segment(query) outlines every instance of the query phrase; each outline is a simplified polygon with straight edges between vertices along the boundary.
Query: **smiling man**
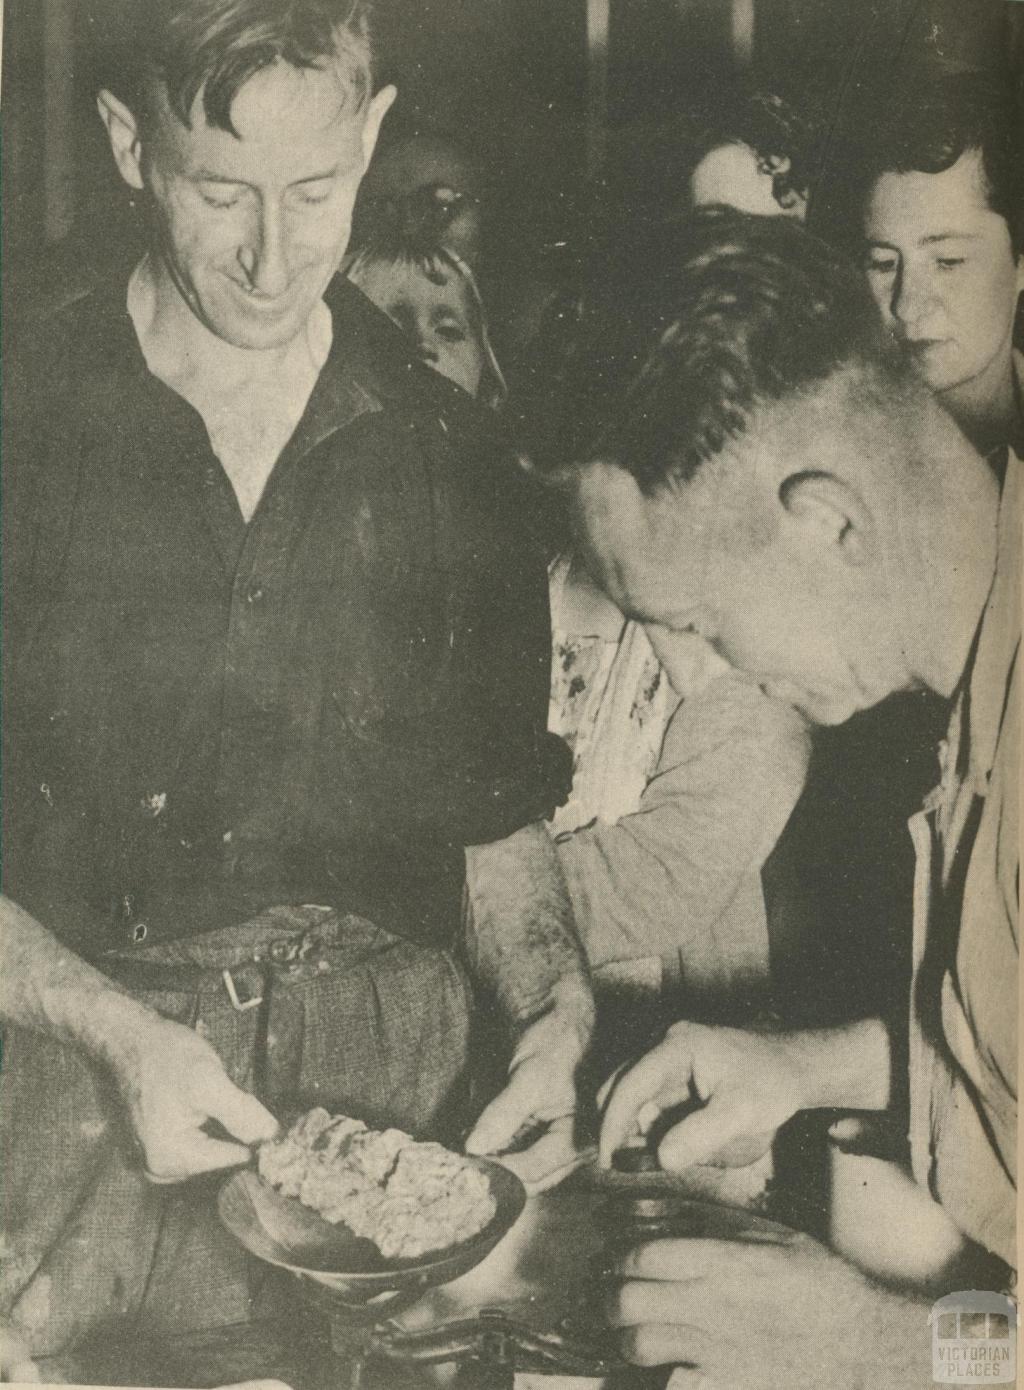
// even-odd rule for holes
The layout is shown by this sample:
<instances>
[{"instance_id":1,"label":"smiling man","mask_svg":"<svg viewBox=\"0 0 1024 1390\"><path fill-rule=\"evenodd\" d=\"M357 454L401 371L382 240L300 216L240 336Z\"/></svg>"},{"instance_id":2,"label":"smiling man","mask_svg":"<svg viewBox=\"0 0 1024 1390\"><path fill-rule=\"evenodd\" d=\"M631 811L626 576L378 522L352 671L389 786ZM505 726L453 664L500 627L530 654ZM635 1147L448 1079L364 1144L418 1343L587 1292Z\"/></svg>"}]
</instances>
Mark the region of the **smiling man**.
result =
<instances>
[{"instance_id":1,"label":"smiling man","mask_svg":"<svg viewBox=\"0 0 1024 1390\"><path fill-rule=\"evenodd\" d=\"M337 275L357 190L394 89L375 90L366 9L358 0L142 0L119 9L126 41L97 99L118 171L148 211L150 250L132 272L79 298L20 347L5 381L4 710L3 1094L4 1252L0 1305L35 1355L70 1353L101 1326L105 1345L118 1347L117 1328L174 1335L251 1317L254 1273L218 1226L206 1185L182 1181L243 1162L283 1112L311 1103L452 1140L465 1129L471 989L459 940L467 881L476 907L467 956L506 1014L515 1047L510 1080L467 1141L476 1150L503 1150L529 1130L536 1142L515 1158L526 1179L544 1183L571 1164L575 1072L590 1034L591 999L558 865L541 820L567 792L569 753L545 732L549 642L545 567L521 533L512 481L471 443L481 437L466 395L420 365L396 328ZM167 1372L133 1363L134 1380Z\"/></svg>"},{"instance_id":2,"label":"smiling man","mask_svg":"<svg viewBox=\"0 0 1024 1390\"><path fill-rule=\"evenodd\" d=\"M1020 357L1014 358L1013 335L1024 277L1024 143L1021 138L1023 115L1006 82L965 73L901 92L898 109L887 111L863 154L863 225L868 283L884 320L927 383L982 452L1004 447L1011 440L1020 451L1024 437Z\"/></svg>"},{"instance_id":3,"label":"smiling man","mask_svg":"<svg viewBox=\"0 0 1024 1390\"><path fill-rule=\"evenodd\" d=\"M956 700L942 782L913 830L920 858L910 1073L913 1185L906 1179L905 1228L875 1233L914 1249L926 1215L936 1238L925 1284L1011 1278L1015 1259L1017 931L1017 829L1020 463L1012 456L1001 498L991 470L880 329L873 304L856 269L785 219L718 215L703 220L682 252L622 237L632 260L615 275L603 267L568 325L554 392L575 428L552 460L569 492L577 536L594 573L625 613L676 632L696 631L767 690L822 723L836 724L896 691L923 687ZM609 1310L628 1354L641 1364L683 1363L679 1382L712 1386L929 1385L926 1309L910 1290L898 1296L810 1238L795 1234L775 1244L663 1239L626 1254ZM894 1065L883 1024L869 1020L833 1030L762 1034L682 1022L611 1086L600 1140L605 1161L627 1136L659 1124L659 1157L665 1168L749 1163L765 1152L780 1125L803 1109L883 1110ZM672 1126L672 1109L696 1099L698 1108Z\"/></svg>"}]
</instances>

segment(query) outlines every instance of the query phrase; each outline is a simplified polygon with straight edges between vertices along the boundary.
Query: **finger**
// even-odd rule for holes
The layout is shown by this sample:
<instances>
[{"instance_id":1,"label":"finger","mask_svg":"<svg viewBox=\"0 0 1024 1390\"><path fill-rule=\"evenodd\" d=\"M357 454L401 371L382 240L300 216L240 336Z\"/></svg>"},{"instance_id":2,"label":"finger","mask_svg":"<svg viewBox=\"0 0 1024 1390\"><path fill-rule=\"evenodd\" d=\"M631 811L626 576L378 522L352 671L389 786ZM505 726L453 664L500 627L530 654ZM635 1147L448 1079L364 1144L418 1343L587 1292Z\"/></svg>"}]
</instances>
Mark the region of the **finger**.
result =
<instances>
[{"instance_id":1,"label":"finger","mask_svg":"<svg viewBox=\"0 0 1024 1390\"><path fill-rule=\"evenodd\" d=\"M763 1148L751 1154L743 1117L733 1106L712 1097L707 1104L689 1114L663 1136L658 1147L658 1161L667 1172L682 1172L694 1166L746 1166L764 1152ZM739 1161L733 1165L728 1165L724 1160L732 1152Z\"/></svg>"},{"instance_id":2,"label":"finger","mask_svg":"<svg viewBox=\"0 0 1024 1390\"><path fill-rule=\"evenodd\" d=\"M600 1087L597 1093L596 1102L599 1111L603 1108L612 1090L629 1066L629 1063L623 1063L613 1071Z\"/></svg>"},{"instance_id":3,"label":"finger","mask_svg":"<svg viewBox=\"0 0 1024 1390\"><path fill-rule=\"evenodd\" d=\"M565 1121L558 1122L527 1149L517 1153L500 1155L499 1160L518 1176L532 1195L555 1186L594 1157L593 1149L578 1150L573 1141L573 1117L567 1117Z\"/></svg>"},{"instance_id":4,"label":"finger","mask_svg":"<svg viewBox=\"0 0 1024 1390\"><path fill-rule=\"evenodd\" d=\"M647 1324L627 1328L618 1334L617 1340L624 1357L634 1365L649 1367L672 1364L697 1370L706 1340L699 1330L675 1324Z\"/></svg>"},{"instance_id":5,"label":"finger","mask_svg":"<svg viewBox=\"0 0 1024 1390\"><path fill-rule=\"evenodd\" d=\"M837 1142L848 1143L853 1143L863 1139L868 1128L864 1118L859 1116L847 1116L835 1122L829 1126L828 1133L830 1139Z\"/></svg>"},{"instance_id":6,"label":"finger","mask_svg":"<svg viewBox=\"0 0 1024 1390\"><path fill-rule=\"evenodd\" d=\"M518 1071L513 1074L505 1088L484 1110L464 1146L467 1153L484 1154L498 1153L510 1146L516 1137L529 1123L537 1118L537 1109L547 1097L537 1095L532 1078L536 1074L529 1071Z\"/></svg>"},{"instance_id":7,"label":"finger","mask_svg":"<svg viewBox=\"0 0 1024 1390\"><path fill-rule=\"evenodd\" d=\"M36 1363L30 1360L24 1360L13 1364L4 1366L0 1380L9 1383L26 1383L37 1384L42 1382L42 1374Z\"/></svg>"},{"instance_id":8,"label":"finger","mask_svg":"<svg viewBox=\"0 0 1024 1390\"><path fill-rule=\"evenodd\" d=\"M610 1166L612 1155L635 1129L639 1112L647 1105L656 1102L666 1107L688 1098L690 1093L690 1068L663 1043L641 1059L631 1068L618 1075L608 1097L601 1126L600 1155L602 1166Z\"/></svg>"},{"instance_id":9,"label":"finger","mask_svg":"<svg viewBox=\"0 0 1024 1390\"><path fill-rule=\"evenodd\" d=\"M257 1379L230 1384L226 1386L218 1387L218 1390L293 1390L288 1383L274 1379Z\"/></svg>"},{"instance_id":10,"label":"finger","mask_svg":"<svg viewBox=\"0 0 1024 1390\"><path fill-rule=\"evenodd\" d=\"M209 1092L203 1096L209 1116L219 1121L231 1135L246 1144L252 1144L271 1139L278 1133L279 1127L277 1120L255 1096L239 1088L227 1077L226 1073L222 1073L218 1084L210 1087Z\"/></svg>"},{"instance_id":11,"label":"finger","mask_svg":"<svg viewBox=\"0 0 1024 1390\"><path fill-rule=\"evenodd\" d=\"M711 1374L697 1366L688 1364L674 1367L665 1385L665 1390L712 1390L722 1386L722 1382L712 1378ZM735 1382L731 1385L727 1386L726 1390L735 1390Z\"/></svg>"},{"instance_id":12,"label":"finger","mask_svg":"<svg viewBox=\"0 0 1024 1390\"><path fill-rule=\"evenodd\" d=\"M147 1179L158 1186L175 1183L206 1173L243 1165L249 1161L250 1154L248 1149L240 1145L213 1139L197 1131L195 1137L171 1150L165 1150L150 1161L145 1171Z\"/></svg>"},{"instance_id":13,"label":"finger","mask_svg":"<svg viewBox=\"0 0 1024 1390\"><path fill-rule=\"evenodd\" d=\"M662 1281L677 1283L714 1278L723 1264L727 1263L731 1252L740 1242L704 1237L684 1237L653 1240L634 1246L617 1261L613 1271L627 1280Z\"/></svg>"},{"instance_id":14,"label":"finger","mask_svg":"<svg viewBox=\"0 0 1024 1390\"><path fill-rule=\"evenodd\" d=\"M654 1323L658 1324L687 1326L692 1333L703 1326L701 1318L695 1314L693 1286L687 1282L667 1281L631 1280L613 1291L606 1300L606 1317L611 1326L620 1328Z\"/></svg>"}]
</instances>

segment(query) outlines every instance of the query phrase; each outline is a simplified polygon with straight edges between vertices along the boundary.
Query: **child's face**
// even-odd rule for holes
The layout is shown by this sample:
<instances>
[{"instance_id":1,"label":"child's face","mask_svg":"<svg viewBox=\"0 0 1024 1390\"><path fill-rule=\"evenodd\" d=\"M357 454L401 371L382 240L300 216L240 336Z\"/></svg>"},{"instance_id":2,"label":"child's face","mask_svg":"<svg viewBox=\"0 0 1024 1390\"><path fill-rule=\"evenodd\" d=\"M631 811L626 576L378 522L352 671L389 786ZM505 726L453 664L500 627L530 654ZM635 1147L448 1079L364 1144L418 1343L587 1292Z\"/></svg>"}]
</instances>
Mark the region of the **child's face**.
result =
<instances>
[{"instance_id":1,"label":"child's face","mask_svg":"<svg viewBox=\"0 0 1024 1390\"><path fill-rule=\"evenodd\" d=\"M418 266L406 263L373 262L359 269L354 278L365 294L414 339L420 359L474 396L478 393L485 362L484 350L476 324L476 314L469 287L454 271L444 271L444 282L438 285Z\"/></svg>"}]
</instances>

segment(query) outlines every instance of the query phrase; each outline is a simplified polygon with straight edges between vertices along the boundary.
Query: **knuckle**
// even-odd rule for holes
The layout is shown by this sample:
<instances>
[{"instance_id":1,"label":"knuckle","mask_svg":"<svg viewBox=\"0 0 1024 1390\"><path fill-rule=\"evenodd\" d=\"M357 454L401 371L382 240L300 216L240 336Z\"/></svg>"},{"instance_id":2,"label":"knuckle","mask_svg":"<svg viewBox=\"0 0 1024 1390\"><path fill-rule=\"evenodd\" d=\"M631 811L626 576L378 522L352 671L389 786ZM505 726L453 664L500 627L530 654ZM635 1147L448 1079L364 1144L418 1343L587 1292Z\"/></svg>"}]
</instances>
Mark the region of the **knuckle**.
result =
<instances>
[{"instance_id":1,"label":"knuckle","mask_svg":"<svg viewBox=\"0 0 1024 1390\"><path fill-rule=\"evenodd\" d=\"M620 1344L624 1357L633 1364L644 1367L652 1367L658 1365L664 1358L661 1342L654 1328L642 1325L627 1328L620 1336Z\"/></svg>"},{"instance_id":2,"label":"knuckle","mask_svg":"<svg viewBox=\"0 0 1024 1390\"><path fill-rule=\"evenodd\" d=\"M616 1298L616 1310L619 1323L625 1326L642 1324L645 1312L646 1292L642 1285L627 1282L619 1288Z\"/></svg>"}]
</instances>

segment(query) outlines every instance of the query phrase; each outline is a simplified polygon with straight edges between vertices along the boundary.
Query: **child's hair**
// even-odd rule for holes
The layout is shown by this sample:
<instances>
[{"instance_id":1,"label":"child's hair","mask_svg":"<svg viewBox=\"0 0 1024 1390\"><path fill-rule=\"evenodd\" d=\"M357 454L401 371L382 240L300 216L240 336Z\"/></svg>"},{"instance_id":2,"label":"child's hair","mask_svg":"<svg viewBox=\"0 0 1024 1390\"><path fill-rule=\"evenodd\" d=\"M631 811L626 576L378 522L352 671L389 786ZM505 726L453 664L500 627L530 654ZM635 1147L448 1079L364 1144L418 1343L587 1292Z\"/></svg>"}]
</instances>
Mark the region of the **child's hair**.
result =
<instances>
[{"instance_id":1,"label":"child's hair","mask_svg":"<svg viewBox=\"0 0 1024 1390\"><path fill-rule=\"evenodd\" d=\"M388 218L379 221L350 252L345 264L345 273L358 285L362 271L371 265L399 265L412 268L437 285L444 285L453 277L465 286L473 311L473 323L483 355L485 369L476 398L484 405L495 408L503 404L508 394L507 384L491 345L486 312L475 276L466 261L442 242L445 208L439 202L436 217L424 212L422 206L415 211L400 204L394 205Z\"/></svg>"}]
</instances>

